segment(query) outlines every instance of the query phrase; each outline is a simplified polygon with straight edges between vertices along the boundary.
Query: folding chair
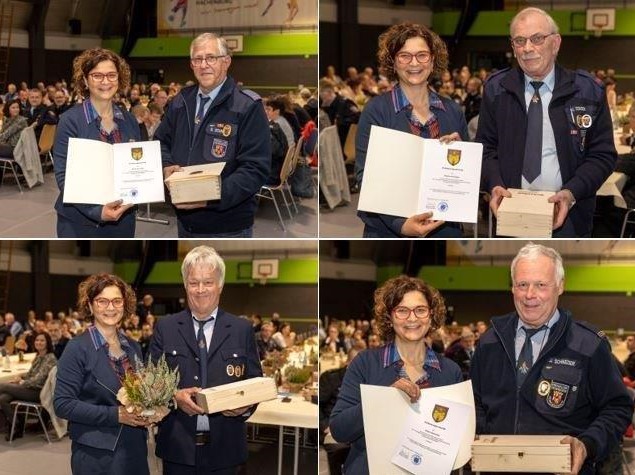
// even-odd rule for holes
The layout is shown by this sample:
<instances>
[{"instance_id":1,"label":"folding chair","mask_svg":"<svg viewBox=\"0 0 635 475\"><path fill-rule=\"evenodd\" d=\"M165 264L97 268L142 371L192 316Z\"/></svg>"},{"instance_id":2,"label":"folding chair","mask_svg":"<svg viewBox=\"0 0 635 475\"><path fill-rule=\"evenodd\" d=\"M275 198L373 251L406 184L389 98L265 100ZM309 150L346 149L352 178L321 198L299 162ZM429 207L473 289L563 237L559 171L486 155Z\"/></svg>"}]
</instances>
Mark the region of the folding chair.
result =
<instances>
[{"instance_id":1,"label":"folding chair","mask_svg":"<svg viewBox=\"0 0 635 475\"><path fill-rule=\"evenodd\" d=\"M21 401L12 401L11 404L14 408L11 430L9 439L9 443L12 443L15 432L15 428L18 414L24 414L24 421L22 431L24 433L28 419L30 415L37 416L49 444L51 444L51 442L46 425L42 417L42 415L45 410L41 402ZM49 372L44 388L46 387L56 380L57 368L55 365ZM42 399L40 395L40 400Z\"/></svg>"},{"instance_id":2,"label":"folding chair","mask_svg":"<svg viewBox=\"0 0 635 475\"><path fill-rule=\"evenodd\" d=\"M47 165L47 160L49 161L52 168L53 164L52 148L54 144L54 141L56 129L56 124L44 124L40 137L38 144L40 156L44 156L43 167Z\"/></svg>"},{"instance_id":3,"label":"folding chair","mask_svg":"<svg viewBox=\"0 0 635 475\"><path fill-rule=\"evenodd\" d=\"M281 168L280 175L280 185L263 185L260 190L260 191L256 196L272 200L274 204L282 228L286 233L286 228L279 207L274 191L280 191L290 219L293 217L291 210L284 191L285 188L289 188L287 181L291 168L295 151L294 147L289 147ZM268 194L263 194L264 192L268 192ZM291 199L293 200L292 194ZM290 189L289 192L291 194Z\"/></svg>"}]
</instances>

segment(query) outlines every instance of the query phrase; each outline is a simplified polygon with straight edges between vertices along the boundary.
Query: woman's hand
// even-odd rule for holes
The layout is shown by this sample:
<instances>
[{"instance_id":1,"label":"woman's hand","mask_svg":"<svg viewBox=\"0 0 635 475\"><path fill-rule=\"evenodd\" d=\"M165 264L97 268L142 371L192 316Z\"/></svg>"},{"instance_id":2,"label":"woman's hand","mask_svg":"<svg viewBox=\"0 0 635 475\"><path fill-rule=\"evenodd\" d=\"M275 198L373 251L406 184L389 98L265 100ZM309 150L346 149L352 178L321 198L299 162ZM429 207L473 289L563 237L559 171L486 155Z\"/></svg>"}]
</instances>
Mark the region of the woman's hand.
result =
<instances>
[{"instance_id":1,"label":"woman's hand","mask_svg":"<svg viewBox=\"0 0 635 475\"><path fill-rule=\"evenodd\" d=\"M511 198L511 192L501 186L495 186L491 192L491 196L489 204L491 210L494 216L497 217L498 209L501 203L503 198Z\"/></svg>"},{"instance_id":2,"label":"woman's hand","mask_svg":"<svg viewBox=\"0 0 635 475\"><path fill-rule=\"evenodd\" d=\"M444 144L448 144L456 140L461 140L461 135L457 132L453 132L453 133L439 137L439 141Z\"/></svg>"},{"instance_id":3,"label":"woman's hand","mask_svg":"<svg viewBox=\"0 0 635 475\"><path fill-rule=\"evenodd\" d=\"M416 402L419 398L421 394L421 390L417 385L410 381L404 378L400 378L394 383L390 386L396 388L404 392L410 399L412 403Z\"/></svg>"},{"instance_id":4,"label":"woman's hand","mask_svg":"<svg viewBox=\"0 0 635 475\"><path fill-rule=\"evenodd\" d=\"M401 229L401 234L405 236L414 237L424 237L445 223L445 221L439 220L440 221L431 220L433 213L431 212L424 213L412 216L405 221Z\"/></svg>"},{"instance_id":5,"label":"woman's hand","mask_svg":"<svg viewBox=\"0 0 635 475\"><path fill-rule=\"evenodd\" d=\"M133 206L133 204L123 205L123 200L119 200L103 205L101 215L101 221L118 221L125 212Z\"/></svg>"},{"instance_id":6,"label":"woman's hand","mask_svg":"<svg viewBox=\"0 0 635 475\"><path fill-rule=\"evenodd\" d=\"M118 406L118 423L128 425L134 427L144 427L149 425L147 418L145 418L135 414L135 412L129 413L124 406Z\"/></svg>"}]
</instances>

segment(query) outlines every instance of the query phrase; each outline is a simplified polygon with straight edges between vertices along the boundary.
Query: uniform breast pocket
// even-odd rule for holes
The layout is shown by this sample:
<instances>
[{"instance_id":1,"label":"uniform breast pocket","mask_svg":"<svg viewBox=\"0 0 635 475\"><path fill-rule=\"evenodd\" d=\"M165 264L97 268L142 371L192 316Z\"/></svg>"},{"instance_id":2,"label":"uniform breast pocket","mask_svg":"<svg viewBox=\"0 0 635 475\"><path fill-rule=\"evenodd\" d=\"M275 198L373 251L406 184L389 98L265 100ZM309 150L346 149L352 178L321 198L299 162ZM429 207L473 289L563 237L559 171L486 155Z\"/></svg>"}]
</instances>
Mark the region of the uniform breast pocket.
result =
<instances>
[{"instance_id":1,"label":"uniform breast pocket","mask_svg":"<svg viewBox=\"0 0 635 475\"><path fill-rule=\"evenodd\" d=\"M536 400L536 407L538 411L545 414L565 416L571 414L574 410L578 394L580 391L580 384L582 373L580 368L564 365L555 365L547 363L542 369L540 378L538 382Z\"/></svg>"},{"instance_id":2,"label":"uniform breast pocket","mask_svg":"<svg viewBox=\"0 0 635 475\"><path fill-rule=\"evenodd\" d=\"M246 372L247 358L244 349L241 348L231 349L222 350L223 363L225 366L226 375L232 379L238 380L243 378Z\"/></svg>"},{"instance_id":3,"label":"uniform breast pocket","mask_svg":"<svg viewBox=\"0 0 635 475\"><path fill-rule=\"evenodd\" d=\"M183 363L187 360L188 356L188 351L185 347L175 346L169 346L164 349L164 355L169 367L173 369L179 367L179 370L182 370Z\"/></svg>"},{"instance_id":4,"label":"uniform breast pocket","mask_svg":"<svg viewBox=\"0 0 635 475\"><path fill-rule=\"evenodd\" d=\"M212 162L222 162L230 160L236 155L237 142L237 125L228 123L212 123L207 126L205 130L204 149L203 154L206 159Z\"/></svg>"}]
</instances>

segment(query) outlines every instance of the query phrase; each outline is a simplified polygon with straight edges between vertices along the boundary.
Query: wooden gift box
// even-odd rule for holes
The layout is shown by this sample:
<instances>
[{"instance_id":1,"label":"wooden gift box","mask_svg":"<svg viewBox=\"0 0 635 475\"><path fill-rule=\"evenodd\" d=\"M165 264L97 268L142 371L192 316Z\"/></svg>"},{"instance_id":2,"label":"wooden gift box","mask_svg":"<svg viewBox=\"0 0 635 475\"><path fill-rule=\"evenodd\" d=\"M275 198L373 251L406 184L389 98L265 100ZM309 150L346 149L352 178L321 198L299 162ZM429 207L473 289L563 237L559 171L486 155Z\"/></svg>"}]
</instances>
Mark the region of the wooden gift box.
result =
<instances>
[{"instance_id":1,"label":"wooden gift box","mask_svg":"<svg viewBox=\"0 0 635 475\"><path fill-rule=\"evenodd\" d=\"M196 394L196 404L203 408L206 413L214 413L234 409L277 398L277 389L274 379L266 377L257 377L205 389Z\"/></svg>"},{"instance_id":2,"label":"wooden gift box","mask_svg":"<svg viewBox=\"0 0 635 475\"><path fill-rule=\"evenodd\" d=\"M174 204L214 200L219 200L221 197L221 173L226 163L214 163L184 167L171 175L164 181L170 190L171 200Z\"/></svg>"},{"instance_id":3,"label":"wooden gift box","mask_svg":"<svg viewBox=\"0 0 635 475\"><path fill-rule=\"evenodd\" d=\"M472 472L509 472L532 473L542 472L559 473L570 473L571 467L570 445L559 443L566 436L562 435L481 435L479 440L475 440L472 444Z\"/></svg>"},{"instance_id":4,"label":"wooden gift box","mask_svg":"<svg viewBox=\"0 0 635 475\"><path fill-rule=\"evenodd\" d=\"M512 197L503 199L498 209L496 234L502 236L537 238L551 238L552 230L554 207L554 203L548 203L547 199L555 193L548 192L513 189L507 189L512 193Z\"/></svg>"}]
</instances>

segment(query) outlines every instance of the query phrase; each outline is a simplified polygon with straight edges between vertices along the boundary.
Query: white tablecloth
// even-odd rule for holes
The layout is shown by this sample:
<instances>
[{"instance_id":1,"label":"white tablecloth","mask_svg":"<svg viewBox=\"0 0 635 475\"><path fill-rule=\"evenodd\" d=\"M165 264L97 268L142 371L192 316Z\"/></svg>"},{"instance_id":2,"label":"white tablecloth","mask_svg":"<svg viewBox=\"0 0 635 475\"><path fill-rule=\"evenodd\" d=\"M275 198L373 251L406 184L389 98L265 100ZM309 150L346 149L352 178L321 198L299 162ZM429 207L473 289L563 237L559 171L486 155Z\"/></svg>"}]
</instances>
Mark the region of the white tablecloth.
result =
<instances>
[{"instance_id":1,"label":"white tablecloth","mask_svg":"<svg viewBox=\"0 0 635 475\"><path fill-rule=\"evenodd\" d=\"M27 373L31 366L32 361L35 357L35 353L28 353L24 355L25 362L19 363L18 360L18 355L13 355L9 357L10 361L10 367L8 370L4 368L4 358L0 357L0 383L7 383L14 379Z\"/></svg>"},{"instance_id":2,"label":"white tablecloth","mask_svg":"<svg viewBox=\"0 0 635 475\"><path fill-rule=\"evenodd\" d=\"M300 395L292 395L289 402L282 402L280 396L278 399L264 402L259 404L257 409L247 422L259 424L263 424L314 429L318 428L318 405L305 401Z\"/></svg>"}]
</instances>

